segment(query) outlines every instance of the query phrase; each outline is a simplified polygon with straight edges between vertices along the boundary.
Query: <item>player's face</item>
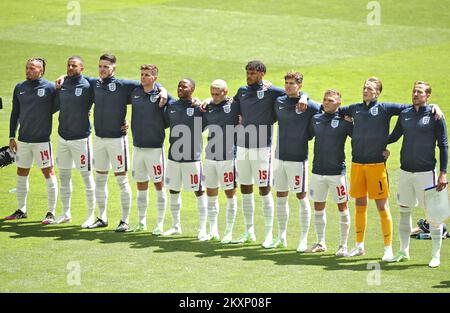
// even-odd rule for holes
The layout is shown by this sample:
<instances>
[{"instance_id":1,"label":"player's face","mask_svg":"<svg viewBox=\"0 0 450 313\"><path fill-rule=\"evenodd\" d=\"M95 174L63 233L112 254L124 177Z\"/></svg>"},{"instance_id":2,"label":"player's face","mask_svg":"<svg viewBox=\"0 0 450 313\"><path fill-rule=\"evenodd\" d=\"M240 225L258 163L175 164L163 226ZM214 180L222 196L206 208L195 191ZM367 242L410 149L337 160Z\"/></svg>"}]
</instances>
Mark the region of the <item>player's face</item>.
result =
<instances>
[{"instance_id":1,"label":"player's face","mask_svg":"<svg viewBox=\"0 0 450 313\"><path fill-rule=\"evenodd\" d=\"M182 99L189 99L192 97L193 89L192 85L191 84L188 80L181 80L178 85L177 92L179 98Z\"/></svg>"},{"instance_id":2,"label":"player's face","mask_svg":"<svg viewBox=\"0 0 450 313\"><path fill-rule=\"evenodd\" d=\"M426 92L426 86L422 84L417 84L419 85L415 85L412 92L412 101L414 105L418 105L421 106L426 104L430 95L429 96Z\"/></svg>"},{"instance_id":3,"label":"player's face","mask_svg":"<svg viewBox=\"0 0 450 313\"><path fill-rule=\"evenodd\" d=\"M375 83L373 82L367 81L369 82L365 82L363 89L363 100L367 102L369 102L375 100L379 95L380 94L377 88Z\"/></svg>"},{"instance_id":4,"label":"player's face","mask_svg":"<svg viewBox=\"0 0 450 313\"><path fill-rule=\"evenodd\" d=\"M27 62L26 67L26 79L29 80L35 80L41 77L43 72L43 68L41 62L40 62L36 60L34 61Z\"/></svg>"},{"instance_id":5,"label":"player's face","mask_svg":"<svg viewBox=\"0 0 450 313\"><path fill-rule=\"evenodd\" d=\"M323 102L323 107L325 112L331 114L336 112L341 103L341 101L340 97L336 95L332 95L328 94L329 95L324 95Z\"/></svg>"},{"instance_id":6,"label":"player's face","mask_svg":"<svg viewBox=\"0 0 450 313\"><path fill-rule=\"evenodd\" d=\"M99 63L99 76L101 79L105 79L110 77L114 75L115 69L115 64L112 64L110 61L106 60L100 60Z\"/></svg>"},{"instance_id":7,"label":"player's face","mask_svg":"<svg viewBox=\"0 0 450 313\"><path fill-rule=\"evenodd\" d=\"M213 98L213 102L217 104L221 103L224 99L228 92L228 90L224 89L217 88L211 87L210 89L211 97Z\"/></svg>"},{"instance_id":8,"label":"player's face","mask_svg":"<svg viewBox=\"0 0 450 313\"><path fill-rule=\"evenodd\" d=\"M157 78L158 77L153 75L151 70L145 69L143 70L141 70L141 83L143 87L153 86L154 82L155 82Z\"/></svg>"},{"instance_id":9,"label":"player's face","mask_svg":"<svg viewBox=\"0 0 450 313\"><path fill-rule=\"evenodd\" d=\"M285 82L285 90L287 95L291 97L298 96L300 90L302 85L296 82L295 79L286 79Z\"/></svg>"},{"instance_id":10,"label":"player's face","mask_svg":"<svg viewBox=\"0 0 450 313\"><path fill-rule=\"evenodd\" d=\"M82 64L79 60L75 59L71 59L73 60L68 60L67 67L67 75L71 77L79 76L82 72L84 69L83 65Z\"/></svg>"},{"instance_id":11,"label":"player's face","mask_svg":"<svg viewBox=\"0 0 450 313\"><path fill-rule=\"evenodd\" d=\"M254 70L247 70L246 73L247 81L247 85L251 85L256 84L261 82L264 76L264 73Z\"/></svg>"}]
</instances>

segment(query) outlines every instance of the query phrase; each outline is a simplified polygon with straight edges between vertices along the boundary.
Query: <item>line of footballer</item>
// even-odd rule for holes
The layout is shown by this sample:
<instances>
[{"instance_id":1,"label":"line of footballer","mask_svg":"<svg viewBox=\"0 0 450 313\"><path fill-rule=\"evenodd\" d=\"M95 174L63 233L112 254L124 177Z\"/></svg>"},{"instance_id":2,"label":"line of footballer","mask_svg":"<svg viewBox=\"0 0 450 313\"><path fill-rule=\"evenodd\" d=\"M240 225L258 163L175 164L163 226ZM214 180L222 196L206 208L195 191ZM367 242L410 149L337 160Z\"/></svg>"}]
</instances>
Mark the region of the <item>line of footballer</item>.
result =
<instances>
[{"instance_id":1,"label":"line of footballer","mask_svg":"<svg viewBox=\"0 0 450 313\"><path fill-rule=\"evenodd\" d=\"M434 185L439 192L446 187L447 145L445 122L438 106L428 104L432 86L423 81L416 81L413 86L412 105L378 102L382 89L382 82L374 76L364 82L361 103L341 107L341 93L332 88L325 92L321 106L314 102L302 91L303 75L298 72L287 72L284 89L273 86L265 80L266 66L259 60L250 61L246 66L247 85L240 88L234 97L229 97L227 83L219 78L210 85L211 97L203 101L193 97L195 82L188 77L179 81L177 91L178 99L172 98L158 82L158 68L151 64L142 64L140 82L116 79L116 56L104 53L99 59L99 78L83 77L84 61L80 56L71 56L67 62L67 74L57 79L49 115L60 110L57 155L60 179L59 191L63 211L61 216L55 217L57 189L50 140L43 142L22 142L20 130L26 128L21 123L38 123L26 117L24 108L43 98L39 91L32 98L19 98L25 91L16 90L11 117L10 147L17 155L17 187L18 209L7 220L27 218L26 199L28 192L28 175L34 160L42 170L47 183L49 209L42 224L66 223L71 221L70 201L72 192L71 171L74 166L79 169L86 187L87 218L81 227L89 229L107 226L108 172L112 166L121 193L122 217L116 232L138 232L147 230L148 185L150 181L155 185L157 220L152 235L172 236L182 233L180 216L181 206L180 190L193 191L196 195L199 214L198 240L220 240L223 244L255 242L253 185L258 186L264 213L264 249L287 248L286 234L289 216L288 195L290 190L296 194L300 216L300 238L297 251L315 253L326 251L325 230L327 222L325 206L329 191L339 209L340 239L336 257L352 257L365 254L364 244L368 199L374 199L381 220L384 248L383 261L393 262L409 260L409 235L412 229L411 208L417 205L424 206L424 188ZM385 159L390 155L386 145L396 141L404 135L402 151L415 148L405 146L405 142L432 141L432 151L424 159L416 156L410 161L402 153L399 188L399 225L400 251L394 256L392 249L392 220L388 202L389 190ZM129 159L125 117L127 104L132 104L132 124L133 146L132 175L137 184L138 224L130 227L129 222L132 195L127 174ZM38 82L32 90L39 90L42 83L53 85L42 78L45 71L45 59L33 58L26 62L26 83ZM440 266L440 256L442 223L430 221L433 245L430 267ZM237 239L233 239L233 229L237 213L236 186L238 181L240 186L246 231ZM226 228L221 239L218 228L218 188L223 188L226 198ZM348 206L349 195L355 198L355 215L356 245L349 252L347 242L351 222ZM61 130L80 119L80 124L88 125L84 138L67 138ZM313 168L309 190L315 206L312 211L308 197L308 142L315 136ZM224 130L226 125L243 126L245 132L236 134L230 146L226 144L226 132L213 134L213 126ZM345 143L347 136L352 138L352 163L350 191L345 168ZM120 124L117 128L119 135L108 135L109 113L115 111ZM272 161L271 144L272 124L277 121L279 132L275 159ZM311 217L313 211L317 240L310 248L307 242ZM201 131L209 129L206 158L202 163L200 156L202 152ZM164 155L164 130L170 126L170 144L168 161ZM93 102L95 136L93 145L91 140L89 114ZM441 170L436 174L434 151L437 142L440 149ZM163 228L168 201L173 224L165 232ZM251 145L245 128L256 127L258 139ZM394 115L400 115L394 132L389 135L390 118ZM408 116L412 109L418 118L416 124L406 123ZM84 100L84 109L75 107L86 91L92 95ZM274 240L273 229L275 211L277 216L278 235ZM433 162L433 168L417 172L409 168L420 168ZM420 132L432 134L430 138L418 140ZM202 119L203 127L195 127L194 120ZM223 159L212 152L223 148ZM272 199L271 184L276 191L276 202ZM19 141L14 137L19 123ZM98 207L98 215L95 219L95 203ZM192 145L189 149L181 147L187 143ZM180 126L188 126L185 134ZM166 189L171 197L167 202ZM94 180L92 167L97 172ZM267 135L261 141L261 132ZM192 151L186 158L186 150ZM181 150L184 157L178 157Z\"/></svg>"}]
</instances>

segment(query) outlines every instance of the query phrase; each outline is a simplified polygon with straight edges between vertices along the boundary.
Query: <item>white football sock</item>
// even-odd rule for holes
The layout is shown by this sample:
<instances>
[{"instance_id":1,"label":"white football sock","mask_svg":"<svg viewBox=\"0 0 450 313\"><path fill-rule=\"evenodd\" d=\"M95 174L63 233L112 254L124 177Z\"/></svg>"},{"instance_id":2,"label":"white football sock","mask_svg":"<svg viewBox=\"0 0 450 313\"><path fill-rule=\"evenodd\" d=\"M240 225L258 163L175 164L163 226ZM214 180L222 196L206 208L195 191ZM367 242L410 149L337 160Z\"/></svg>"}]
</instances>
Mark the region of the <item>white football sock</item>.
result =
<instances>
[{"instance_id":1,"label":"white football sock","mask_svg":"<svg viewBox=\"0 0 450 313\"><path fill-rule=\"evenodd\" d=\"M98 216L102 221L107 222L107 210L108 188L107 184L108 178L108 174L105 174L97 173L96 176L95 196L98 206L99 212L99 216Z\"/></svg>"},{"instance_id":2,"label":"white football sock","mask_svg":"<svg viewBox=\"0 0 450 313\"><path fill-rule=\"evenodd\" d=\"M180 193L175 193L177 194L170 194L170 210L172 218L172 225L173 227L177 227L181 226L180 221L181 202L181 198Z\"/></svg>"},{"instance_id":3,"label":"white football sock","mask_svg":"<svg viewBox=\"0 0 450 313\"><path fill-rule=\"evenodd\" d=\"M400 217L398 229L399 230L400 250L400 251L405 253L409 255L410 236L412 229L412 219L411 208L407 207L400 207L399 209L400 213Z\"/></svg>"},{"instance_id":4,"label":"white football sock","mask_svg":"<svg viewBox=\"0 0 450 313\"><path fill-rule=\"evenodd\" d=\"M129 184L128 177L127 175L118 175L117 177L116 175L116 180L119 186L120 190L121 197L122 213L122 217L121 221L125 222L125 223L129 224L129 219L131 208L131 188Z\"/></svg>"},{"instance_id":5,"label":"white football sock","mask_svg":"<svg viewBox=\"0 0 450 313\"><path fill-rule=\"evenodd\" d=\"M253 193L249 193L251 194L242 194L242 202L244 217L244 219L246 227L246 232L253 233L254 233L254 212L255 204L254 200Z\"/></svg>"},{"instance_id":6,"label":"white football sock","mask_svg":"<svg viewBox=\"0 0 450 313\"><path fill-rule=\"evenodd\" d=\"M51 212L55 216L55 212L57 199L58 192L57 187L57 180L55 176L51 174L50 178L47 178L46 180L48 196L48 212Z\"/></svg>"},{"instance_id":7,"label":"white football sock","mask_svg":"<svg viewBox=\"0 0 450 313\"><path fill-rule=\"evenodd\" d=\"M69 217L71 216L71 204L72 182L72 170L70 169L59 169L60 185L60 196L62 204L62 211L64 216Z\"/></svg>"},{"instance_id":8,"label":"white football sock","mask_svg":"<svg viewBox=\"0 0 450 313\"><path fill-rule=\"evenodd\" d=\"M18 210L19 210L25 213L27 211L26 204L27 196L29 189L29 181L28 176L19 176L18 174L16 184L16 193L18 204Z\"/></svg>"},{"instance_id":9,"label":"white football sock","mask_svg":"<svg viewBox=\"0 0 450 313\"><path fill-rule=\"evenodd\" d=\"M261 196L262 203L263 205L263 209L265 224L265 238L267 238L267 236L272 236L273 229L274 215L274 205L273 198L271 193L268 194L264 196Z\"/></svg>"},{"instance_id":10,"label":"white football sock","mask_svg":"<svg viewBox=\"0 0 450 313\"><path fill-rule=\"evenodd\" d=\"M325 231L327 222L326 215L326 210L324 209L322 210L315 210L314 213L314 221L317 237L317 242L322 245L325 245Z\"/></svg>"},{"instance_id":11,"label":"white football sock","mask_svg":"<svg viewBox=\"0 0 450 313\"><path fill-rule=\"evenodd\" d=\"M136 202L137 200L138 216L138 220L139 224L141 224L146 225L146 221L148 202L148 191L147 189L145 190L137 190L137 197Z\"/></svg>"},{"instance_id":12,"label":"white football sock","mask_svg":"<svg viewBox=\"0 0 450 313\"><path fill-rule=\"evenodd\" d=\"M80 171L81 175L85 185L86 196L87 210L87 219L93 219L94 217L95 203L95 186L93 174L91 171Z\"/></svg>"},{"instance_id":13,"label":"white football sock","mask_svg":"<svg viewBox=\"0 0 450 313\"><path fill-rule=\"evenodd\" d=\"M300 242L307 242L308 234L310 225L311 213L311 208L308 197L304 197L306 198L300 199L298 200L299 204L299 208L300 214L299 212L300 223L301 229Z\"/></svg>"},{"instance_id":14,"label":"white football sock","mask_svg":"<svg viewBox=\"0 0 450 313\"><path fill-rule=\"evenodd\" d=\"M226 212L227 232L231 232L233 228L235 221L237 210L237 200L236 196L233 196L233 198L227 198L227 210Z\"/></svg>"},{"instance_id":15,"label":"white football sock","mask_svg":"<svg viewBox=\"0 0 450 313\"><path fill-rule=\"evenodd\" d=\"M199 232L206 232L207 217L208 213L207 204L207 200L205 194L202 195L197 197L197 204L199 215Z\"/></svg>"},{"instance_id":16,"label":"white football sock","mask_svg":"<svg viewBox=\"0 0 450 313\"><path fill-rule=\"evenodd\" d=\"M438 224L430 223L430 231L432 242L432 258L440 258L440 252L442 244L442 232L443 226L442 224Z\"/></svg>"},{"instance_id":17,"label":"white football sock","mask_svg":"<svg viewBox=\"0 0 450 313\"><path fill-rule=\"evenodd\" d=\"M164 222L166 210L166 205L167 199L165 187L160 190L156 190L156 198L157 218L157 222L158 228L159 226L162 231Z\"/></svg>"},{"instance_id":18,"label":"white football sock","mask_svg":"<svg viewBox=\"0 0 450 313\"><path fill-rule=\"evenodd\" d=\"M340 246L348 247L347 246L347 245L349 233L351 223L349 211L348 209L347 209L343 211L339 211L340 219Z\"/></svg>"},{"instance_id":19,"label":"white football sock","mask_svg":"<svg viewBox=\"0 0 450 313\"><path fill-rule=\"evenodd\" d=\"M208 216L210 224L210 234L218 234L218 217L219 209L218 196L208 196L207 199L207 206Z\"/></svg>"},{"instance_id":20,"label":"white football sock","mask_svg":"<svg viewBox=\"0 0 450 313\"><path fill-rule=\"evenodd\" d=\"M289 211L288 198L287 196L285 197L277 197L276 204L277 210L276 208L277 213L278 231L278 238L285 241L286 239L287 228L289 216Z\"/></svg>"}]
</instances>

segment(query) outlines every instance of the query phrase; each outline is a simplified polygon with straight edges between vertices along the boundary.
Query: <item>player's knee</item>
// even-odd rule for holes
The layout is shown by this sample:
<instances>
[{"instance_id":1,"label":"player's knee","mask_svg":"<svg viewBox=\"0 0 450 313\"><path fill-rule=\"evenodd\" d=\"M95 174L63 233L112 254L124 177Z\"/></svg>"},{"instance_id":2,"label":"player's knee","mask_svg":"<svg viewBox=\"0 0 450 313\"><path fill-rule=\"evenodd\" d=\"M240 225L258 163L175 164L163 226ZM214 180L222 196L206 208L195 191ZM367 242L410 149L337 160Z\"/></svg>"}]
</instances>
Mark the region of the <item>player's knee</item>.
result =
<instances>
[{"instance_id":1,"label":"player's knee","mask_svg":"<svg viewBox=\"0 0 450 313\"><path fill-rule=\"evenodd\" d=\"M30 169L28 168L17 168L17 175L20 176L28 176L30 171Z\"/></svg>"},{"instance_id":2,"label":"player's knee","mask_svg":"<svg viewBox=\"0 0 450 313\"><path fill-rule=\"evenodd\" d=\"M297 199L301 200L305 198L306 196L306 192L301 192L296 194Z\"/></svg>"},{"instance_id":3,"label":"player's knee","mask_svg":"<svg viewBox=\"0 0 450 313\"><path fill-rule=\"evenodd\" d=\"M245 185L241 184L241 193L244 194L249 194L253 192L253 186L251 185Z\"/></svg>"},{"instance_id":4,"label":"player's knee","mask_svg":"<svg viewBox=\"0 0 450 313\"><path fill-rule=\"evenodd\" d=\"M270 192L270 187L262 187L264 188L260 188L259 191L259 195L261 196L265 196L269 194Z\"/></svg>"},{"instance_id":5,"label":"player's knee","mask_svg":"<svg viewBox=\"0 0 450 313\"><path fill-rule=\"evenodd\" d=\"M45 178L50 178L50 177L55 175L53 167L46 167L48 168L44 168L43 167L42 172Z\"/></svg>"},{"instance_id":6,"label":"player's knee","mask_svg":"<svg viewBox=\"0 0 450 313\"><path fill-rule=\"evenodd\" d=\"M355 201L355 205L360 206L367 206L367 197L358 197L360 198L356 198Z\"/></svg>"}]
</instances>

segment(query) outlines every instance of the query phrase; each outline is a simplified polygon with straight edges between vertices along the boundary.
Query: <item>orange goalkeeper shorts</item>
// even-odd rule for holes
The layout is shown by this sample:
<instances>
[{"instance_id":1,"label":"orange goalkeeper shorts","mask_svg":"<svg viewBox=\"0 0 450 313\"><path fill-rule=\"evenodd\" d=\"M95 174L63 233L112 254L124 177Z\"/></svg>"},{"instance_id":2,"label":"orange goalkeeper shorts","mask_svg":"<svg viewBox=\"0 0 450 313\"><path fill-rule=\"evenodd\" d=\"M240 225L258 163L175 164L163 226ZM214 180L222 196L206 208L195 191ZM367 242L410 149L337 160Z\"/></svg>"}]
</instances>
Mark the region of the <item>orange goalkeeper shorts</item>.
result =
<instances>
[{"instance_id":1,"label":"orange goalkeeper shorts","mask_svg":"<svg viewBox=\"0 0 450 313\"><path fill-rule=\"evenodd\" d=\"M385 163L361 164L352 162L350 190L350 196L354 198L359 198L367 196L371 199L385 199L389 197L389 190L388 175Z\"/></svg>"}]
</instances>

